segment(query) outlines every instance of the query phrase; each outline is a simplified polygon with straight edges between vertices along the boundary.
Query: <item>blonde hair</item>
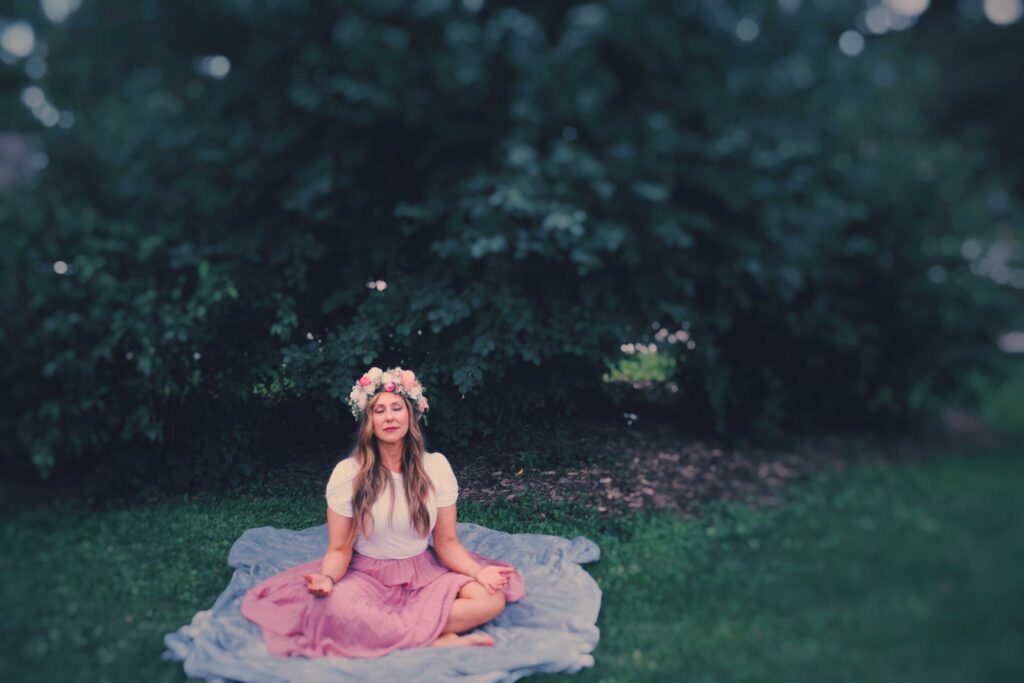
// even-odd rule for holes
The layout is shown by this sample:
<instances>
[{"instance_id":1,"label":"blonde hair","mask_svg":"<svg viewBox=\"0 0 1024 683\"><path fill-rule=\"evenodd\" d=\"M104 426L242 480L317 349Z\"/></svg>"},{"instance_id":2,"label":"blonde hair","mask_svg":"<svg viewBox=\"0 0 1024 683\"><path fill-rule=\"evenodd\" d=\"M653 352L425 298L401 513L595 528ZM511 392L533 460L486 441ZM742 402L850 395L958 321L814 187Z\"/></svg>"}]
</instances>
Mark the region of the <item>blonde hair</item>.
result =
<instances>
[{"instance_id":1,"label":"blonde hair","mask_svg":"<svg viewBox=\"0 0 1024 683\"><path fill-rule=\"evenodd\" d=\"M372 508L386 487L391 491L391 506L389 512L389 527L392 523L396 491L392 477L382 461L373 428L371 410L380 397L386 395L397 396L402 399L410 416L408 431L404 439L401 465L403 488L413 526L421 536L426 537L430 531L430 517L426 502L429 492L433 487L422 463L425 450L425 439L409 400L399 394L381 392L372 398L362 415L352 455L359 467L353 483L353 515L356 527L365 537L372 531Z\"/></svg>"}]
</instances>

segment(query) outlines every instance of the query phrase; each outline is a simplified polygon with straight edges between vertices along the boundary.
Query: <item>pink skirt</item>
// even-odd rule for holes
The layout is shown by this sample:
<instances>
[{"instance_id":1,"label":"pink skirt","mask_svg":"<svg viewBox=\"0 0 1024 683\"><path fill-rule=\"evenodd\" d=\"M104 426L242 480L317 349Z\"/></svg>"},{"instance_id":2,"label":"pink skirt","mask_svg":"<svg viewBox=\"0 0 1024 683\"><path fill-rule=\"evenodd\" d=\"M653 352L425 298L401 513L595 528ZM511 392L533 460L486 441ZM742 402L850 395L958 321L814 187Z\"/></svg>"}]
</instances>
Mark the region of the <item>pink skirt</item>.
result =
<instances>
[{"instance_id":1,"label":"pink skirt","mask_svg":"<svg viewBox=\"0 0 1024 683\"><path fill-rule=\"evenodd\" d=\"M349 568L327 597L319 598L307 592L304 574L320 571L321 559L294 566L265 580L247 591L241 606L241 613L260 627L268 650L275 656L335 657L379 657L393 650L428 646L440 636L458 593L473 578L450 570L441 563L431 546L420 554L406 559L376 559L353 552ZM503 590L507 603L516 602L525 596L525 584L522 576L517 572L511 575ZM511 566L506 563L487 559L468 551L480 565Z\"/></svg>"}]
</instances>

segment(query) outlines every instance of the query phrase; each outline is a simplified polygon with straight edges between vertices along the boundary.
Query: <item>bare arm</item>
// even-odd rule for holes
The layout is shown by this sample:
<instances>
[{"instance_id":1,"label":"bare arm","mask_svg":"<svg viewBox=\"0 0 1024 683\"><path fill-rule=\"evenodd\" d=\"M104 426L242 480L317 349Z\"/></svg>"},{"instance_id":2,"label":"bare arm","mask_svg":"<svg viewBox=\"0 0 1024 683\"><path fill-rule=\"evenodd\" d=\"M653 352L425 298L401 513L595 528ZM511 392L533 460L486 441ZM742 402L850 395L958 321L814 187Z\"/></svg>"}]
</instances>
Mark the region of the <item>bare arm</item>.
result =
<instances>
[{"instance_id":1,"label":"bare arm","mask_svg":"<svg viewBox=\"0 0 1024 683\"><path fill-rule=\"evenodd\" d=\"M475 578L483 567L472 558L458 539L456 528L456 505L437 508L437 518L433 532L434 548L443 564L453 571L467 575Z\"/></svg>"},{"instance_id":2,"label":"bare arm","mask_svg":"<svg viewBox=\"0 0 1024 683\"><path fill-rule=\"evenodd\" d=\"M485 587L488 592L492 593L504 586L509 576L515 571L512 567L484 566L475 561L458 539L456 527L456 506L438 507L436 522L433 533L435 550L442 563L451 570L474 578Z\"/></svg>"},{"instance_id":3,"label":"bare arm","mask_svg":"<svg viewBox=\"0 0 1024 683\"><path fill-rule=\"evenodd\" d=\"M329 535L329 544L321 565L321 573L326 574L336 581L341 579L346 572L351 559L355 536L354 522L353 518L341 516L328 507L327 516Z\"/></svg>"},{"instance_id":4,"label":"bare arm","mask_svg":"<svg viewBox=\"0 0 1024 683\"><path fill-rule=\"evenodd\" d=\"M329 536L328 547L321 564L319 574L304 574L307 585L307 591L317 597L324 597L331 592L335 583L345 575L351 560L355 536L354 519L337 514L328 506L327 513Z\"/></svg>"}]
</instances>

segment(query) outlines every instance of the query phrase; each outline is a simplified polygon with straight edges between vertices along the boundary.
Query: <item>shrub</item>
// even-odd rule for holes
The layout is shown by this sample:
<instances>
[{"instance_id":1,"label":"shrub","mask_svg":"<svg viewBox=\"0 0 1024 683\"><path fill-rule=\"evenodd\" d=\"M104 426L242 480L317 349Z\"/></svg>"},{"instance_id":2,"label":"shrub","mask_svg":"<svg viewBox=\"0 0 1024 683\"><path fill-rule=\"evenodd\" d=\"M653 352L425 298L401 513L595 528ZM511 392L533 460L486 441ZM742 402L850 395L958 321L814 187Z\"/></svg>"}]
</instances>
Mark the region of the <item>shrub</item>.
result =
<instances>
[{"instance_id":1,"label":"shrub","mask_svg":"<svg viewBox=\"0 0 1024 683\"><path fill-rule=\"evenodd\" d=\"M901 426L969 386L964 377L999 369L992 341L1004 318L996 285L970 276L959 253L960 242L988 218L980 176L989 162L984 152L938 135L912 95L874 76L892 59L923 89L939 83L927 66L880 50L853 61L831 47L850 10L812 8L791 17L771 6L760 18L767 39L740 43L727 7L650 2L487 4L477 13L455 3L257 3L225 1L196 5L84 6L64 25L40 29L49 46L45 92L77 115L73 126L42 131L49 167L1 208L7 258L5 329L8 459L47 472L77 464L113 478L130 462L142 476L157 463L189 481L232 473L254 461L287 404L319 405L323 421L336 431L349 420L343 402L354 379L369 365L413 367L432 393L432 431L447 443L541 428L609 401L600 378L624 342L655 343L657 328L687 327L693 345L664 346L682 390L672 406L721 435L757 435L831 426ZM37 126L26 108L16 116L23 131Z\"/></svg>"}]
</instances>

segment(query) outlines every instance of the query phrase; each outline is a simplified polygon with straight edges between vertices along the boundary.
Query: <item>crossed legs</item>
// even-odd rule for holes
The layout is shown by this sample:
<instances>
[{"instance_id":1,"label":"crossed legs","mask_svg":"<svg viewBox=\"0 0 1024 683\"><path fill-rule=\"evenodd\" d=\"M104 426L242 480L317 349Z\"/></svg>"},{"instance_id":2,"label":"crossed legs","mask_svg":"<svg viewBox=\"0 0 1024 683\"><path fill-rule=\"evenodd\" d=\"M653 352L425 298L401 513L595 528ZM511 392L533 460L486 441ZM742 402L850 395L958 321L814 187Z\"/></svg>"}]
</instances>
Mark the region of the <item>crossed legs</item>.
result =
<instances>
[{"instance_id":1,"label":"crossed legs","mask_svg":"<svg viewBox=\"0 0 1024 683\"><path fill-rule=\"evenodd\" d=\"M457 645L493 645L493 640L485 634L474 634L467 636L459 636L458 634L469 630L492 620L502 612L505 606L505 598L503 592L499 590L490 594L483 585L476 581L472 581L464 586L458 594L441 635L432 645L436 646Z\"/></svg>"}]
</instances>

